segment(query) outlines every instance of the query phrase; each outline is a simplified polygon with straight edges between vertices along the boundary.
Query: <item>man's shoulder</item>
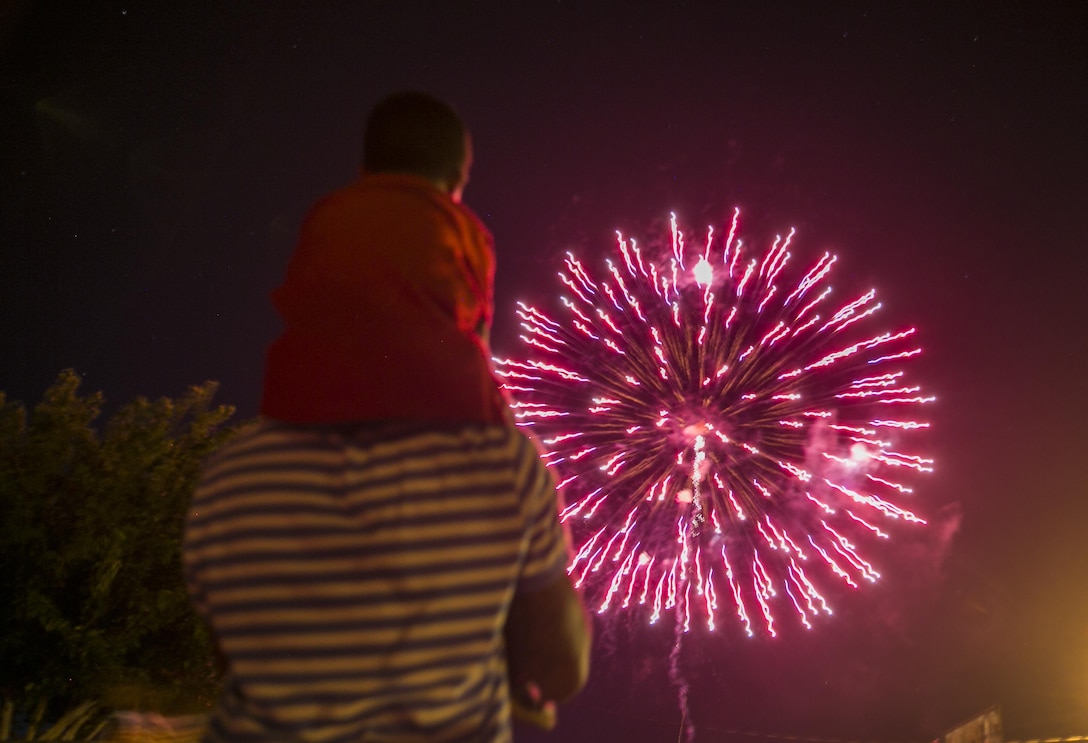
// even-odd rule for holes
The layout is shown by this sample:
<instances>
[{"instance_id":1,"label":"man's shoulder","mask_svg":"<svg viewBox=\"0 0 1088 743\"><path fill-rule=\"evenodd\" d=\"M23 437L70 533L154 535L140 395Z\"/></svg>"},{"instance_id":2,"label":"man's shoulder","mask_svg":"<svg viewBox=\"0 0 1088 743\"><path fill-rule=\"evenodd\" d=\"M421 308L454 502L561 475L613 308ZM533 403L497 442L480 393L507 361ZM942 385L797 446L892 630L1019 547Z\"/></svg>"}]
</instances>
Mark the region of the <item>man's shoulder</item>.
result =
<instances>
[{"instance_id":1,"label":"man's shoulder","mask_svg":"<svg viewBox=\"0 0 1088 743\"><path fill-rule=\"evenodd\" d=\"M516 426L500 424L438 420L390 419L309 423L294 423L268 418L262 418L244 427L219 451L226 452L261 445L287 445L320 440L334 445L338 442L360 446L387 444L393 445L419 439L486 445L508 445L519 450L525 449L535 454L537 449L533 441Z\"/></svg>"},{"instance_id":2,"label":"man's shoulder","mask_svg":"<svg viewBox=\"0 0 1088 743\"><path fill-rule=\"evenodd\" d=\"M225 463L246 459L288 458L291 452L328 452L350 448L360 454L369 452L376 456L393 457L463 456L470 458L482 453L489 459L504 459L514 466L539 457L540 450L534 442L515 426L435 421L393 420L307 424L297 424L262 418L245 425L206 461L205 472L216 470Z\"/></svg>"},{"instance_id":3,"label":"man's shoulder","mask_svg":"<svg viewBox=\"0 0 1088 743\"><path fill-rule=\"evenodd\" d=\"M496 448L507 449L514 455L527 445L528 441L522 432L513 426L479 423L467 423L451 421L388 420L345 425L339 429L357 445L376 444L390 446L410 445L414 442L430 442L438 449L452 448L470 450L479 448L492 449Z\"/></svg>"}]
</instances>

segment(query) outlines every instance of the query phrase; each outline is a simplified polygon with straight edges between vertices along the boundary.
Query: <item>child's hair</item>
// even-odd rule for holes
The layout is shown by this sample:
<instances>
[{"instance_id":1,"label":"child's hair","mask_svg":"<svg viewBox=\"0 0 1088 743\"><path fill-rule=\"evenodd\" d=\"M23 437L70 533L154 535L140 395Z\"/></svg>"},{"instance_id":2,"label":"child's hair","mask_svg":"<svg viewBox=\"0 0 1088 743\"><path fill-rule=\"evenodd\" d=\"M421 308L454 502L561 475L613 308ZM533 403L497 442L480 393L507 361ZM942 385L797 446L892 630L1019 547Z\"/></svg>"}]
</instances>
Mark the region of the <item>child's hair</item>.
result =
<instances>
[{"instance_id":1,"label":"child's hair","mask_svg":"<svg viewBox=\"0 0 1088 743\"><path fill-rule=\"evenodd\" d=\"M467 133L463 122L450 106L428 94L410 91L392 94L378 103L368 117L364 131L363 170L370 173L406 173L453 183L461 181L466 158Z\"/></svg>"}]
</instances>

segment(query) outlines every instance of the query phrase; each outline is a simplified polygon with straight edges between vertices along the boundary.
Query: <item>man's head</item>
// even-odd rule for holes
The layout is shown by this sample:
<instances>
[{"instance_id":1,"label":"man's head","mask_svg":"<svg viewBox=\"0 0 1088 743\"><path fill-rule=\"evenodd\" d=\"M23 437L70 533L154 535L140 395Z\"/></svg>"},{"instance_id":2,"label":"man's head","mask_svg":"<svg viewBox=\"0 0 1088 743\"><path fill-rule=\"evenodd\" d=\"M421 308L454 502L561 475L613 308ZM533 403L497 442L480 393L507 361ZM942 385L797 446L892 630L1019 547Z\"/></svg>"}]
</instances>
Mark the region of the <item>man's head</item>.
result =
<instances>
[{"instance_id":1,"label":"man's head","mask_svg":"<svg viewBox=\"0 0 1088 743\"><path fill-rule=\"evenodd\" d=\"M415 92L400 92L385 98L375 106L367 120L364 134L363 169L365 173L405 173L427 178L458 202L467 182L472 156L469 134L461 119L447 104L427 94Z\"/></svg>"}]
</instances>

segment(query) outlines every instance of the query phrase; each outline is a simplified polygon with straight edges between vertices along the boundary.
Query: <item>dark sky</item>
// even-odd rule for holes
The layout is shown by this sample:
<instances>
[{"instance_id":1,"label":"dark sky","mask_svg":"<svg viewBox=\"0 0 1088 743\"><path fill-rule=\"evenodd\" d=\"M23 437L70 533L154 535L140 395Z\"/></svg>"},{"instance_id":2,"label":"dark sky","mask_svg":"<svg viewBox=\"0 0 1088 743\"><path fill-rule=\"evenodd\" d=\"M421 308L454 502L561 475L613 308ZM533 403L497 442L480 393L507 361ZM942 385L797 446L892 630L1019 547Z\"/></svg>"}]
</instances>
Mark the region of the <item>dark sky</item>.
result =
<instances>
[{"instance_id":1,"label":"dark sky","mask_svg":"<svg viewBox=\"0 0 1088 743\"><path fill-rule=\"evenodd\" d=\"M674 212L693 233L742 207L746 234L756 241L795 226L797 252L836 250L840 276L877 288L890 319L921 327L926 353L916 372L938 399L930 444L939 464L916 501L933 524L922 539L893 542L879 557L885 581L837 603L835 619L806 634L747 641L735 630L686 637L680 659L699 741L756 740L724 731L886 741L924 741L993 704L1002 705L1009 740L1088 733L1088 332L1088 227L1088 12L1081 3L750 3L756 10L709 2L153 2L16 0L0 6L0 250L0 390L31 403L64 367L73 367L110 399L181 394L188 384L220 379L222 400L255 414L263 349L279 328L266 296L284 270L301 216L314 198L354 177L364 114L383 94L406 87L425 89L453 102L475 133L476 163L465 199L493 229L498 251L496 351L517 353L514 299L548 300L563 250L603 256L617 228L637 236ZM592 683L563 713L559 741L675 741L680 722L676 687L668 677L669 631L601 625Z\"/></svg>"}]
</instances>

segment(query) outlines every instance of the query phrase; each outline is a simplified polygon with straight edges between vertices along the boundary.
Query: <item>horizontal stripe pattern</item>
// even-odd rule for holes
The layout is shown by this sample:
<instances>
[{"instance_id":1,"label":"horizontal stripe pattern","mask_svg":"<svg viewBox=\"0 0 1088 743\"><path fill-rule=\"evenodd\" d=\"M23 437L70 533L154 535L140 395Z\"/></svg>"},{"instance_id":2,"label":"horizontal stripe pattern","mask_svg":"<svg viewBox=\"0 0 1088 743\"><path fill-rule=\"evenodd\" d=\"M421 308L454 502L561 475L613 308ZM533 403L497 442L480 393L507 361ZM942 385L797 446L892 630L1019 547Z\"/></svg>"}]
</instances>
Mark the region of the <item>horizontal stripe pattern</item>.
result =
<instances>
[{"instance_id":1,"label":"horizontal stripe pattern","mask_svg":"<svg viewBox=\"0 0 1088 743\"><path fill-rule=\"evenodd\" d=\"M372 741L508 741L509 712L501 631L514 590L532 590L562 574L566 558L553 483L534 446L516 429L478 426L444 430L403 424L318 428L294 427L262 421L238 435L206 464L186 522L184 563L193 601L209 622L231 667L228 682L208 730L209 739L228 741L330 743Z\"/></svg>"}]
</instances>

